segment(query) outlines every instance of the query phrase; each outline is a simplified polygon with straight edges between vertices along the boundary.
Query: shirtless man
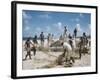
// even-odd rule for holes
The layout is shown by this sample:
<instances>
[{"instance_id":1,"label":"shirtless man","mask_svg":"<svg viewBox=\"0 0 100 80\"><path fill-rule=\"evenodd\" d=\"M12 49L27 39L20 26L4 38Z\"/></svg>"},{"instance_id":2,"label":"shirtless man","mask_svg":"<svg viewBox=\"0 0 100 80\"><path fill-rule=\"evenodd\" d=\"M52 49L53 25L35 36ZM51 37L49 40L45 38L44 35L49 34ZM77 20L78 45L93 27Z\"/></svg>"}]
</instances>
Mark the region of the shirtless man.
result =
<instances>
[{"instance_id":1,"label":"shirtless man","mask_svg":"<svg viewBox=\"0 0 100 80\"><path fill-rule=\"evenodd\" d=\"M25 61L29 55L30 60L31 58L31 48L30 44L32 44L30 40L30 39L29 37L25 43L25 46L27 53L25 57Z\"/></svg>"}]
</instances>

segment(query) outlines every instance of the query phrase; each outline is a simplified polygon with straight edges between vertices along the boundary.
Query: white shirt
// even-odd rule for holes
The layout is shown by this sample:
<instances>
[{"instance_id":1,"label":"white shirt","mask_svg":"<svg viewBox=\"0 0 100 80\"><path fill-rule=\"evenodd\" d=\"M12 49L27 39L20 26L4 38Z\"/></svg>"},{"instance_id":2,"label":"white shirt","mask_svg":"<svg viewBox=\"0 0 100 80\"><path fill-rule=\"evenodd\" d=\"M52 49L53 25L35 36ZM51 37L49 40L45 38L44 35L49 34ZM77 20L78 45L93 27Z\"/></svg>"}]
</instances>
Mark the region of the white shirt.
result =
<instances>
[{"instance_id":1,"label":"white shirt","mask_svg":"<svg viewBox=\"0 0 100 80\"><path fill-rule=\"evenodd\" d=\"M63 45L64 49L70 50L71 52L72 48L71 45L66 42L64 42Z\"/></svg>"}]
</instances>

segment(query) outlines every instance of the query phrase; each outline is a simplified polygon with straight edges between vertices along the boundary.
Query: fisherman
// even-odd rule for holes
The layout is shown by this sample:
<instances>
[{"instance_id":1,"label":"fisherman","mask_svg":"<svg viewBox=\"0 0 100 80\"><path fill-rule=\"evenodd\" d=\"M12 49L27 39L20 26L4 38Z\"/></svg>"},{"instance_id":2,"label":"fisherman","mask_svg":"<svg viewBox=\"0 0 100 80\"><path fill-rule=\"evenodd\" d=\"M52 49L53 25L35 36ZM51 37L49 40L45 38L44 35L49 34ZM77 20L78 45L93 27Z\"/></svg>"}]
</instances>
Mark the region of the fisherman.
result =
<instances>
[{"instance_id":1,"label":"fisherman","mask_svg":"<svg viewBox=\"0 0 100 80\"><path fill-rule=\"evenodd\" d=\"M35 35L33 39L33 42L36 44L38 44L37 37L37 35Z\"/></svg>"},{"instance_id":2,"label":"fisherman","mask_svg":"<svg viewBox=\"0 0 100 80\"><path fill-rule=\"evenodd\" d=\"M73 45L72 36L70 40L68 41L70 42L62 42L63 47L64 51L63 54L66 60L67 65L72 65L75 61L73 57L73 47L74 49Z\"/></svg>"},{"instance_id":3,"label":"fisherman","mask_svg":"<svg viewBox=\"0 0 100 80\"><path fill-rule=\"evenodd\" d=\"M36 45L38 44L37 39L37 35L35 35L33 41L34 43L32 47L32 50L34 54L35 57L36 54Z\"/></svg>"},{"instance_id":4,"label":"fisherman","mask_svg":"<svg viewBox=\"0 0 100 80\"><path fill-rule=\"evenodd\" d=\"M41 46L44 46L44 33L42 31L40 35Z\"/></svg>"},{"instance_id":5,"label":"fisherman","mask_svg":"<svg viewBox=\"0 0 100 80\"><path fill-rule=\"evenodd\" d=\"M67 35L67 29L65 25L64 30L64 34Z\"/></svg>"},{"instance_id":6,"label":"fisherman","mask_svg":"<svg viewBox=\"0 0 100 80\"><path fill-rule=\"evenodd\" d=\"M68 38L71 39L72 37L70 33L69 32Z\"/></svg>"},{"instance_id":7,"label":"fisherman","mask_svg":"<svg viewBox=\"0 0 100 80\"><path fill-rule=\"evenodd\" d=\"M77 33L77 28L75 28L74 31L74 36L76 39Z\"/></svg>"},{"instance_id":8,"label":"fisherman","mask_svg":"<svg viewBox=\"0 0 100 80\"><path fill-rule=\"evenodd\" d=\"M34 54L35 57L36 54L36 45L38 45L34 43L32 47L32 50Z\"/></svg>"},{"instance_id":9,"label":"fisherman","mask_svg":"<svg viewBox=\"0 0 100 80\"><path fill-rule=\"evenodd\" d=\"M70 57L70 61L71 59L73 63L75 62L73 54L74 54L75 50L74 49L76 48L76 44L74 44L75 42L71 35L69 37L69 43L71 46L72 50L71 54L72 53Z\"/></svg>"},{"instance_id":10,"label":"fisherman","mask_svg":"<svg viewBox=\"0 0 100 80\"><path fill-rule=\"evenodd\" d=\"M83 43L83 37L80 37L79 48L79 58L80 60L82 56L81 52L82 54L83 45L82 47Z\"/></svg>"},{"instance_id":11,"label":"fisherman","mask_svg":"<svg viewBox=\"0 0 100 80\"><path fill-rule=\"evenodd\" d=\"M54 35L53 33L51 36L51 41L53 41Z\"/></svg>"},{"instance_id":12,"label":"fisherman","mask_svg":"<svg viewBox=\"0 0 100 80\"><path fill-rule=\"evenodd\" d=\"M85 48L88 42L88 40L85 32L83 32L83 44Z\"/></svg>"},{"instance_id":13,"label":"fisherman","mask_svg":"<svg viewBox=\"0 0 100 80\"><path fill-rule=\"evenodd\" d=\"M73 44L72 39L72 37L69 33L69 43L71 46L72 47L73 47L72 42Z\"/></svg>"},{"instance_id":14,"label":"fisherman","mask_svg":"<svg viewBox=\"0 0 100 80\"><path fill-rule=\"evenodd\" d=\"M25 43L25 46L27 53L25 57L25 61L28 56L29 56L30 60L31 58L31 46L30 45L32 44L30 40L30 39L29 37Z\"/></svg>"},{"instance_id":15,"label":"fisherman","mask_svg":"<svg viewBox=\"0 0 100 80\"><path fill-rule=\"evenodd\" d=\"M68 31L65 25L64 30L63 38L64 36L64 41L68 41L67 40L68 35L67 37L67 31Z\"/></svg>"},{"instance_id":16,"label":"fisherman","mask_svg":"<svg viewBox=\"0 0 100 80\"><path fill-rule=\"evenodd\" d=\"M47 37L48 46L50 46L51 38L51 34L49 33Z\"/></svg>"},{"instance_id":17,"label":"fisherman","mask_svg":"<svg viewBox=\"0 0 100 80\"><path fill-rule=\"evenodd\" d=\"M60 34L59 40L63 41L61 40L63 40L63 36L61 35Z\"/></svg>"}]
</instances>

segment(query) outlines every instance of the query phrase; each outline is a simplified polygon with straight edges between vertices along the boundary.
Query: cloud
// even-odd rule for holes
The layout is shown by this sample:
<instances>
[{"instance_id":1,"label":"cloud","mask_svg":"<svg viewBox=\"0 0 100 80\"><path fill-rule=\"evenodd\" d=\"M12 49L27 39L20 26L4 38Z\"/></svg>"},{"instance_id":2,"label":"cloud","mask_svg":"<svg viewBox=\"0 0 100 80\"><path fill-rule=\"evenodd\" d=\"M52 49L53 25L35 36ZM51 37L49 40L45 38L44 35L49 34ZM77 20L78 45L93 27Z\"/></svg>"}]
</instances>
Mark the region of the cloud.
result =
<instances>
[{"instance_id":1,"label":"cloud","mask_svg":"<svg viewBox=\"0 0 100 80\"><path fill-rule=\"evenodd\" d=\"M87 33L90 34L91 32L91 24L88 24Z\"/></svg>"},{"instance_id":2,"label":"cloud","mask_svg":"<svg viewBox=\"0 0 100 80\"><path fill-rule=\"evenodd\" d=\"M80 18L83 18L84 17L82 13L80 13L78 17L70 19L70 21L75 22L73 21L78 22L82 19Z\"/></svg>"},{"instance_id":3,"label":"cloud","mask_svg":"<svg viewBox=\"0 0 100 80\"><path fill-rule=\"evenodd\" d=\"M29 26L25 26L24 30L26 31L30 30L30 27Z\"/></svg>"},{"instance_id":4,"label":"cloud","mask_svg":"<svg viewBox=\"0 0 100 80\"><path fill-rule=\"evenodd\" d=\"M62 22L58 22L54 24L53 25L53 34L57 37L59 37L62 33L63 35L63 29L64 31L63 27L64 29L63 24Z\"/></svg>"},{"instance_id":5,"label":"cloud","mask_svg":"<svg viewBox=\"0 0 100 80\"><path fill-rule=\"evenodd\" d=\"M57 25L61 27L62 25L62 23L61 22L56 23L59 24Z\"/></svg>"},{"instance_id":6,"label":"cloud","mask_svg":"<svg viewBox=\"0 0 100 80\"><path fill-rule=\"evenodd\" d=\"M25 12L23 12L22 16L23 14L23 20L25 25L29 25L29 22L32 17Z\"/></svg>"},{"instance_id":7,"label":"cloud","mask_svg":"<svg viewBox=\"0 0 100 80\"><path fill-rule=\"evenodd\" d=\"M39 15L39 18L51 19L51 15L50 17L49 13L45 13L41 15Z\"/></svg>"},{"instance_id":8,"label":"cloud","mask_svg":"<svg viewBox=\"0 0 100 80\"><path fill-rule=\"evenodd\" d=\"M63 32L61 31L63 31L63 28L62 30L63 26L61 22L58 22L58 27L59 31Z\"/></svg>"},{"instance_id":9,"label":"cloud","mask_svg":"<svg viewBox=\"0 0 100 80\"><path fill-rule=\"evenodd\" d=\"M60 22L56 23L55 22L54 26L59 29L61 29L62 25L62 23Z\"/></svg>"},{"instance_id":10,"label":"cloud","mask_svg":"<svg viewBox=\"0 0 100 80\"><path fill-rule=\"evenodd\" d=\"M62 22L57 22L59 23L54 24L54 27L56 27L56 30L61 31L62 33L63 29L62 30L63 26Z\"/></svg>"},{"instance_id":11,"label":"cloud","mask_svg":"<svg viewBox=\"0 0 100 80\"><path fill-rule=\"evenodd\" d=\"M49 32L51 30L50 26L46 26L46 31Z\"/></svg>"},{"instance_id":12,"label":"cloud","mask_svg":"<svg viewBox=\"0 0 100 80\"><path fill-rule=\"evenodd\" d=\"M77 23L76 25L76 29L79 31L83 31L82 30L79 23Z\"/></svg>"},{"instance_id":13,"label":"cloud","mask_svg":"<svg viewBox=\"0 0 100 80\"><path fill-rule=\"evenodd\" d=\"M79 22L81 20L78 18L73 18L69 20L72 22Z\"/></svg>"},{"instance_id":14,"label":"cloud","mask_svg":"<svg viewBox=\"0 0 100 80\"><path fill-rule=\"evenodd\" d=\"M79 16L82 17L80 18L84 17L82 13L81 12Z\"/></svg>"},{"instance_id":15,"label":"cloud","mask_svg":"<svg viewBox=\"0 0 100 80\"><path fill-rule=\"evenodd\" d=\"M22 13L24 19L31 19L31 16L29 15L25 12Z\"/></svg>"},{"instance_id":16,"label":"cloud","mask_svg":"<svg viewBox=\"0 0 100 80\"><path fill-rule=\"evenodd\" d=\"M39 27L37 27L36 30L37 33L41 32L43 30Z\"/></svg>"}]
</instances>

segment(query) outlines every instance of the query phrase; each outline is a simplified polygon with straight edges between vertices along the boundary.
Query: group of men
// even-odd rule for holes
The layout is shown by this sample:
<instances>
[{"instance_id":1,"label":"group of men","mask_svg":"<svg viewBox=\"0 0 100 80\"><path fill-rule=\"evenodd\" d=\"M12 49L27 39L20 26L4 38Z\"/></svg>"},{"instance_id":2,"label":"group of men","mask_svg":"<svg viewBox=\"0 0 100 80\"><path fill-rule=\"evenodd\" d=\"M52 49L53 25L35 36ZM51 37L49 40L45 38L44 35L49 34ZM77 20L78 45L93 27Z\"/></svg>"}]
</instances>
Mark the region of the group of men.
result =
<instances>
[{"instance_id":1,"label":"group of men","mask_svg":"<svg viewBox=\"0 0 100 80\"><path fill-rule=\"evenodd\" d=\"M27 53L25 57L25 61L29 55L30 60L31 58L31 51L33 51L35 57L36 53L36 45L38 44L38 40L40 40L41 47L45 46L44 45L45 38L46 40L47 38L48 46L50 46L50 43L53 39L53 33L52 35L49 33L46 39L43 32L42 31L38 39L37 35L35 35L33 39L29 38L26 40L25 45L25 46ZM70 33L68 36L68 30L66 26L64 28L63 36L64 37L60 36L60 39L63 39L63 41L68 40L69 44L72 45L72 38L75 37L76 39L77 35L77 31L78 32L77 28L75 28L73 34L74 32L73 37ZM80 39L82 43L83 42L85 45L85 41L83 41L87 39L86 33L83 33L83 37ZM32 45L32 49L31 46L30 45ZM31 41L32 39L32 43ZM81 49L81 46L80 47Z\"/></svg>"},{"instance_id":2,"label":"group of men","mask_svg":"<svg viewBox=\"0 0 100 80\"><path fill-rule=\"evenodd\" d=\"M66 26L65 25L63 35L61 35L59 39L64 41L68 41L68 37L70 39L73 37L75 37L76 39L78 30L77 28L74 29L73 34L73 35L69 33L68 34L68 30Z\"/></svg>"},{"instance_id":3,"label":"group of men","mask_svg":"<svg viewBox=\"0 0 100 80\"><path fill-rule=\"evenodd\" d=\"M36 53L36 47L38 46L36 46L38 43L38 38L40 41L41 47L44 47L44 43L45 39L44 34L45 33L41 32L39 39L36 34L33 39L29 37L26 41L24 47L25 45L25 48L27 52L26 56L25 57L25 61L29 55L30 60L31 58L31 51L33 51L35 57ZM52 41L53 37L53 33L51 36L50 32L47 37L48 45L49 47L50 45L50 41ZM32 44L32 48L31 46Z\"/></svg>"}]
</instances>

